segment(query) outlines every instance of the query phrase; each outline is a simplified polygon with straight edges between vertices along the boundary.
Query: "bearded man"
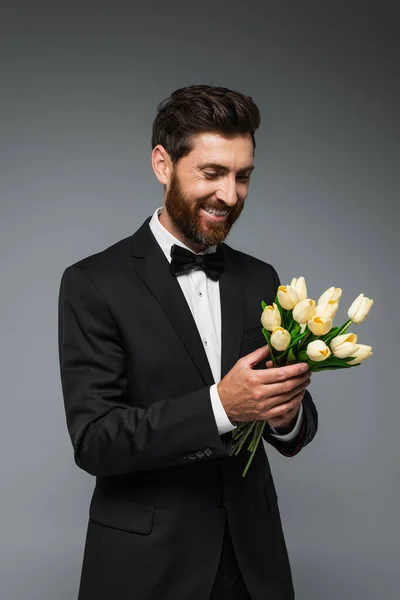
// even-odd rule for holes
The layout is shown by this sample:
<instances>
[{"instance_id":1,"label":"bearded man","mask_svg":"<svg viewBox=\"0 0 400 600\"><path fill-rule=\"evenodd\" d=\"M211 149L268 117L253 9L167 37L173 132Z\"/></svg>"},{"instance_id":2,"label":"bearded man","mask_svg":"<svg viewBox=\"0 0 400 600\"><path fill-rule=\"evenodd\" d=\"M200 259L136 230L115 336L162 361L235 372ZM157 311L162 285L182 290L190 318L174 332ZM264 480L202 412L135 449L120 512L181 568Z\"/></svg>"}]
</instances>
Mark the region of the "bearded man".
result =
<instances>
[{"instance_id":1,"label":"bearded man","mask_svg":"<svg viewBox=\"0 0 400 600\"><path fill-rule=\"evenodd\" d=\"M70 266L63 272L59 300L59 342L60 366L67 422L77 465L97 478L90 506L78 600L293 600L294 594L290 565L281 523L274 483L264 445L260 443L246 477L241 476L249 456L246 450L231 456L232 434L238 422L265 420L264 440L285 456L294 456L313 439L317 430L318 414L307 388L311 375L305 363L273 369L261 330L259 302L273 303L279 282L275 268L268 263L227 246L225 240L244 207L254 166L255 132L260 122L260 112L252 98L226 88L198 85L179 89L159 105L152 132L152 168L165 193L162 203L134 234Z\"/></svg>"}]
</instances>

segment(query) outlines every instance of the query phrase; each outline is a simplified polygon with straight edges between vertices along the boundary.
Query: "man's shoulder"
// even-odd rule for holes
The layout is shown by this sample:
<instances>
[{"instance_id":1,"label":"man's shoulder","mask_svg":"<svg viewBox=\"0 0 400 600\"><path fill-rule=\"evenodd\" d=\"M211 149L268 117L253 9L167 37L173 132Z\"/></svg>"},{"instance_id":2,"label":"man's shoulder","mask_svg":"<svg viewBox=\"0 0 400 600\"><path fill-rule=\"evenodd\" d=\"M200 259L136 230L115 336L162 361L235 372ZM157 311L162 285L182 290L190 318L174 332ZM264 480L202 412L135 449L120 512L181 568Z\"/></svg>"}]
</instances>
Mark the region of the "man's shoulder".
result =
<instances>
[{"instance_id":1,"label":"man's shoulder","mask_svg":"<svg viewBox=\"0 0 400 600\"><path fill-rule=\"evenodd\" d=\"M129 275L130 254L132 234L112 244L97 252L91 254L67 266L64 270L61 276L61 286L65 285L70 286L75 289L78 285L85 285L89 282L105 296L109 294L113 294L113 290L117 290L122 281L126 280Z\"/></svg>"},{"instance_id":2,"label":"man's shoulder","mask_svg":"<svg viewBox=\"0 0 400 600\"><path fill-rule=\"evenodd\" d=\"M126 237L101 250L82 258L68 266L67 269L72 269L77 268L83 270L89 274L98 271L115 267L119 265L124 256L129 256L130 247L131 236Z\"/></svg>"}]
</instances>

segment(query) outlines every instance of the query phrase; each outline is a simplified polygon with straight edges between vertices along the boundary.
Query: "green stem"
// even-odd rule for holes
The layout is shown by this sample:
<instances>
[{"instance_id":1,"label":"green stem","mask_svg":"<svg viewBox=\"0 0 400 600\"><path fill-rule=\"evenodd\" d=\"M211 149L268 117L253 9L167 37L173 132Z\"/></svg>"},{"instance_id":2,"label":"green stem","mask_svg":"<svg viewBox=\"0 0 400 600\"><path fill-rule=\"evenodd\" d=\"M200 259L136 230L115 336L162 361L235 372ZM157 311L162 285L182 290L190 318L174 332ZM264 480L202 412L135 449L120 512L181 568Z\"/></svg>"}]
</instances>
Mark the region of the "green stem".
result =
<instances>
[{"instance_id":1,"label":"green stem","mask_svg":"<svg viewBox=\"0 0 400 600\"><path fill-rule=\"evenodd\" d=\"M264 422L259 422L258 426L258 430L255 435L255 436L251 445L252 449L252 451L245 468L242 474L242 477L245 477L252 461L254 457L256 451L260 440L264 429L266 424L266 421L262 421Z\"/></svg>"}]
</instances>

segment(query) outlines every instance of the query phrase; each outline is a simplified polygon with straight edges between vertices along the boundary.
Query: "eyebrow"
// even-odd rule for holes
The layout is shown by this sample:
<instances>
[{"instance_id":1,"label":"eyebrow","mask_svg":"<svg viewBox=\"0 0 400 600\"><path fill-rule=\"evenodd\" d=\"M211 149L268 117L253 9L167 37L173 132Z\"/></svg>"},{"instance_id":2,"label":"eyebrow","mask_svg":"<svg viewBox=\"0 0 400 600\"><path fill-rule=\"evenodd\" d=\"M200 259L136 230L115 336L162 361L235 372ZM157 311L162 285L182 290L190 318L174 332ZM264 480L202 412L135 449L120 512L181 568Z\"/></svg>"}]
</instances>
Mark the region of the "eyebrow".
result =
<instances>
[{"instance_id":1,"label":"eyebrow","mask_svg":"<svg viewBox=\"0 0 400 600\"><path fill-rule=\"evenodd\" d=\"M197 166L201 169L209 168L213 168L221 172L227 173L231 170L229 168L225 166L218 163L211 162L207 162L205 163L201 163L201 164ZM248 166L244 167L237 172L239 173L248 172L252 172L255 168L253 164Z\"/></svg>"}]
</instances>

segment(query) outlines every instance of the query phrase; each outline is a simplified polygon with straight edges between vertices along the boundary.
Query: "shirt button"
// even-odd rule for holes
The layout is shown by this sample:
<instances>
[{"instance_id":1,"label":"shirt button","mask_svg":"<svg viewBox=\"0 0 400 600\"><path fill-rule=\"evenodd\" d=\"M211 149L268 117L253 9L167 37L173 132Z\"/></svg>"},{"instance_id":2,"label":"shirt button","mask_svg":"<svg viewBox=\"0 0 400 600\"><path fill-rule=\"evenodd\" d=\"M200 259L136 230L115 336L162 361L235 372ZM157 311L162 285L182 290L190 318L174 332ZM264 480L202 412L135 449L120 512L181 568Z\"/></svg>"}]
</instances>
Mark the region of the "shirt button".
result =
<instances>
[{"instance_id":1,"label":"shirt button","mask_svg":"<svg viewBox=\"0 0 400 600\"><path fill-rule=\"evenodd\" d=\"M207 340L204 340L204 345L207 346L208 344Z\"/></svg>"},{"instance_id":2,"label":"shirt button","mask_svg":"<svg viewBox=\"0 0 400 600\"><path fill-rule=\"evenodd\" d=\"M200 291L198 295L201 297L202 297L203 293L202 295L202 291L201 293Z\"/></svg>"}]
</instances>

